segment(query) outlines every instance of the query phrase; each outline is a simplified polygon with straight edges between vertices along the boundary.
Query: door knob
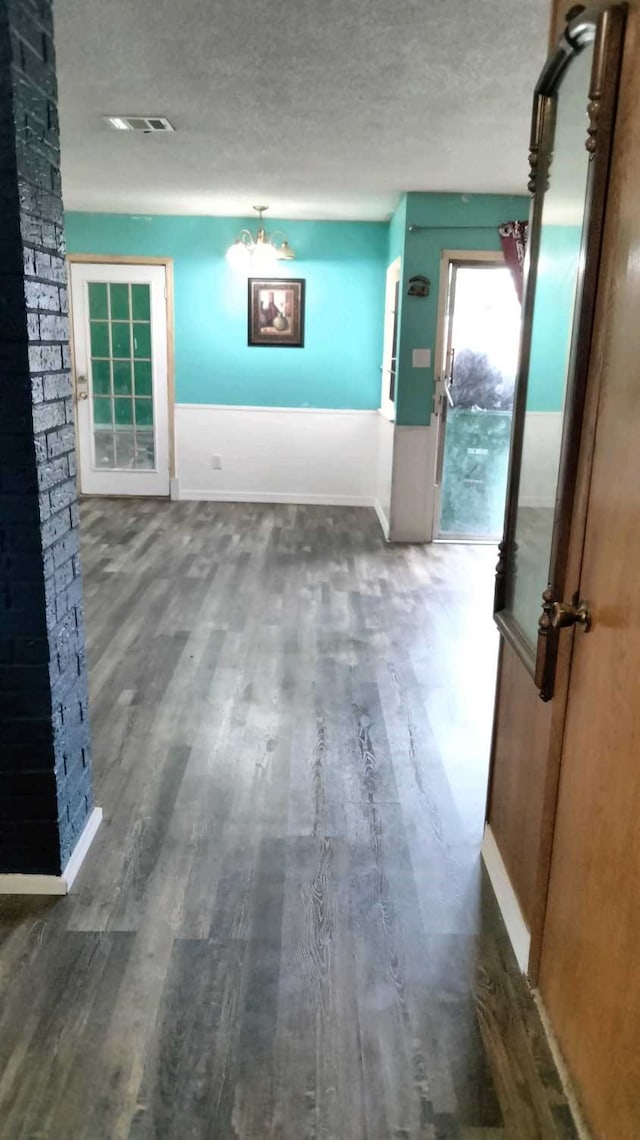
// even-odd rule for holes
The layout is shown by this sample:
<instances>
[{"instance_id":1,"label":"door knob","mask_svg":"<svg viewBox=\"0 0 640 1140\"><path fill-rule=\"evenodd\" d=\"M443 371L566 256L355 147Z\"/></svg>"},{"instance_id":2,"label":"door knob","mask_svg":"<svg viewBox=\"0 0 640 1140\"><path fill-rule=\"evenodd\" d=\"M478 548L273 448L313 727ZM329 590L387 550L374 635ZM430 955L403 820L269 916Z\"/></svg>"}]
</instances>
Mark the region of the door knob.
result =
<instances>
[{"instance_id":1,"label":"door knob","mask_svg":"<svg viewBox=\"0 0 640 1140\"><path fill-rule=\"evenodd\" d=\"M560 629L570 627L576 624L582 625L586 633L591 629L592 620L587 601L582 601L575 604L560 602L553 603L550 619L551 626L555 629Z\"/></svg>"}]
</instances>

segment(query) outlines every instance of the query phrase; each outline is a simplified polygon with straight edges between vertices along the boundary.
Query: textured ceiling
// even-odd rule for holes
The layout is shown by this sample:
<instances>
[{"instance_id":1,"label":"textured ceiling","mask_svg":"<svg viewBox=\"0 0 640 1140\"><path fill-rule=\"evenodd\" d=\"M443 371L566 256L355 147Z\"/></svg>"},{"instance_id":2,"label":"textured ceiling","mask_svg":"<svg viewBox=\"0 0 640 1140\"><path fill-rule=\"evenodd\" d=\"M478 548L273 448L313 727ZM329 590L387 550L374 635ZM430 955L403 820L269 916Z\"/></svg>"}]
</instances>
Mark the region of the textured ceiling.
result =
<instances>
[{"instance_id":1,"label":"textured ceiling","mask_svg":"<svg viewBox=\"0 0 640 1140\"><path fill-rule=\"evenodd\" d=\"M267 202L273 217L369 219L387 218L402 191L524 192L531 95L545 52L550 0L223 0L55 0L64 193L66 208L143 213L250 214L253 202ZM101 114L163 114L175 125L176 134L153 136L112 132L101 122Z\"/></svg>"}]
</instances>

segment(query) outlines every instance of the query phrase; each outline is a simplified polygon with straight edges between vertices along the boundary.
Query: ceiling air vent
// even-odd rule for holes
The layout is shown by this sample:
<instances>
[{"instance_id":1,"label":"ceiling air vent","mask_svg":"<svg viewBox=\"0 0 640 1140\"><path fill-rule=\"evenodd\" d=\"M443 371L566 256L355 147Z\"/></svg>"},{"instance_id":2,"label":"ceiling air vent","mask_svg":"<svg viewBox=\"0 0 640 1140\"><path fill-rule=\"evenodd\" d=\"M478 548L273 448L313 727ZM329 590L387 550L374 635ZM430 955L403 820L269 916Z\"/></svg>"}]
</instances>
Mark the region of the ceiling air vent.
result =
<instances>
[{"instance_id":1,"label":"ceiling air vent","mask_svg":"<svg viewBox=\"0 0 640 1140\"><path fill-rule=\"evenodd\" d=\"M136 131L147 133L173 132L174 128L166 118L159 116L103 116L104 120L108 126L115 130L126 131Z\"/></svg>"}]
</instances>

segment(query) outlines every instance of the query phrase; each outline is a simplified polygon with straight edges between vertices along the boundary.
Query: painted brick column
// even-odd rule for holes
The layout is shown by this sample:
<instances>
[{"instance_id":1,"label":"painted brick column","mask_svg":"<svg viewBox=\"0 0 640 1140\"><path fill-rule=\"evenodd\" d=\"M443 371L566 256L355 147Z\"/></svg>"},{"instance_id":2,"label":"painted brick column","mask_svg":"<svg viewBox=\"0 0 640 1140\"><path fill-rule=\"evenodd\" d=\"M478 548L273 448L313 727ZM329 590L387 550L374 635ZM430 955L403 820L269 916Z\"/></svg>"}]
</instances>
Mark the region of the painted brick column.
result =
<instances>
[{"instance_id":1,"label":"painted brick column","mask_svg":"<svg viewBox=\"0 0 640 1140\"><path fill-rule=\"evenodd\" d=\"M73 408L69 364L67 299L51 0L0 0L0 449L0 872L61 874L93 807L87 710L87 689L79 555Z\"/></svg>"}]
</instances>

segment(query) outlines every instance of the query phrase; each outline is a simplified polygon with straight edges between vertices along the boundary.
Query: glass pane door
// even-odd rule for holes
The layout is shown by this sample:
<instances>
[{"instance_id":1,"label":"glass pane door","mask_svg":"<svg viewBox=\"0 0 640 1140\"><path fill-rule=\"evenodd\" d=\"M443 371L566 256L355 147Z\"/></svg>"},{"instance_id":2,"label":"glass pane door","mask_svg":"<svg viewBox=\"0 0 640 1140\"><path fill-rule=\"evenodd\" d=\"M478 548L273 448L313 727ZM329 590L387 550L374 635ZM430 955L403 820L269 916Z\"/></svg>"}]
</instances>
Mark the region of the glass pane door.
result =
<instances>
[{"instance_id":1,"label":"glass pane door","mask_svg":"<svg viewBox=\"0 0 640 1140\"><path fill-rule=\"evenodd\" d=\"M168 396L166 293L166 267L151 265L73 263L71 270L80 483L83 494L169 494Z\"/></svg>"},{"instance_id":2,"label":"glass pane door","mask_svg":"<svg viewBox=\"0 0 640 1140\"><path fill-rule=\"evenodd\" d=\"M435 537L443 539L498 540L502 533L511 428L511 420L520 331L520 306L510 271L498 263L453 266L451 285L453 304L450 316L450 341L444 390L442 457L439 496L439 519Z\"/></svg>"},{"instance_id":3,"label":"glass pane door","mask_svg":"<svg viewBox=\"0 0 640 1140\"><path fill-rule=\"evenodd\" d=\"M88 282L88 297L90 328L90 384L92 401L94 461L96 467L112 469L137 469L151 470L155 469L155 455L153 422L150 286L146 284Z\"/></svg>"}]
</instances>

